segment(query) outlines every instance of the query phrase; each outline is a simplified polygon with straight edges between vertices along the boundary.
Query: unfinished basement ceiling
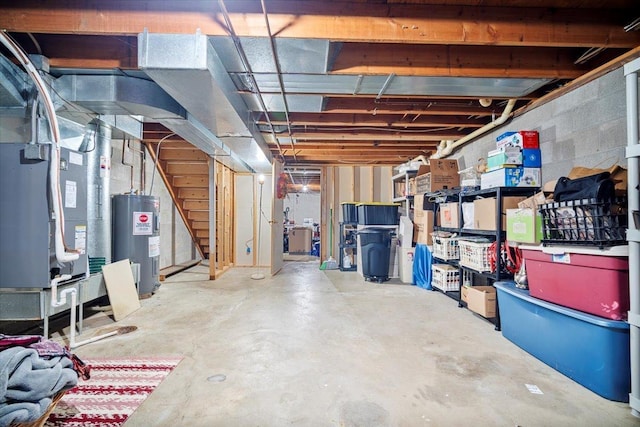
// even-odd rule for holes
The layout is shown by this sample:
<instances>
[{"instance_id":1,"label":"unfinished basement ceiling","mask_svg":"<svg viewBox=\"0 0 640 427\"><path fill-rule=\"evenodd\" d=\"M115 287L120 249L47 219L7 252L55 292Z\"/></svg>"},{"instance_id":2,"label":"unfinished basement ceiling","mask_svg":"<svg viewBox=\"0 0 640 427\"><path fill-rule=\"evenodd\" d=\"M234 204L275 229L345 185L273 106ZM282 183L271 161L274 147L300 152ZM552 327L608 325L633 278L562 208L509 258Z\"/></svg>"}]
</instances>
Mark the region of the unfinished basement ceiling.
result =
<instances>
[{"instance_id":1,"label":"unfinished basement ceiling","mask_svg":"<svg viewBox=\"0 0 640 427\"><path fill-rule=\"evenodd\" d=\"M442 140L459 140L500 116L509 99L516 99L514 114L519 114L544 98L549 99L567 86L580 84L639 55L640 33L633 24L640 16L640 6L636 0L551 0L533 1L474 0L244 1L56 1L25 0L0 4L0 24L30 53L39 53L49 58L52 75L86 74L98 70L141 70L175 100L251 170L265 172L273 159L282 160L289 171L311 171L323 165L396 165L419 155L431 155ZM172 132L159 121L147 120L144 125L144 139L155 143ZM176 54L162 56L163 46L171 46ZM166 140L194 142L174 134ZM480 104L480 97L491 101L487 107ZM160 40L167 45L158 44L153 54L152 44Z\"/></svg>"}]
</instances>

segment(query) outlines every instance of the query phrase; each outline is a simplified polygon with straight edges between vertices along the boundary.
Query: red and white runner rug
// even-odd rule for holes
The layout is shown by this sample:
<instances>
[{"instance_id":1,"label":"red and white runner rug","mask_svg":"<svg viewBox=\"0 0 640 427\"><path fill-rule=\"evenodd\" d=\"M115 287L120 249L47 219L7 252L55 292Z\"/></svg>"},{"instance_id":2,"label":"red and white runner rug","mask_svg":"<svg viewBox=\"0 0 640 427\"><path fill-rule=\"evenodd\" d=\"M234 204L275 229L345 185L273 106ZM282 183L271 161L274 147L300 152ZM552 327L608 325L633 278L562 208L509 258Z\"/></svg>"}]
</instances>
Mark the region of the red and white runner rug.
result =
<instances>
[{"instance_id":1,"label":"red and white runner rug","mask_svg":"<svg viewBox=\"0 0 640 427\"><path fill-rule=\"evenodd\" d=\"M183 357L165 357L159 358L85 359L85 363L91 366L91 378L87 381L80 380L76 387L66 392L49 417L44 426L49 427L117 427L122 425L127 419L177 365Z\"/></svg>"}]
</instances>

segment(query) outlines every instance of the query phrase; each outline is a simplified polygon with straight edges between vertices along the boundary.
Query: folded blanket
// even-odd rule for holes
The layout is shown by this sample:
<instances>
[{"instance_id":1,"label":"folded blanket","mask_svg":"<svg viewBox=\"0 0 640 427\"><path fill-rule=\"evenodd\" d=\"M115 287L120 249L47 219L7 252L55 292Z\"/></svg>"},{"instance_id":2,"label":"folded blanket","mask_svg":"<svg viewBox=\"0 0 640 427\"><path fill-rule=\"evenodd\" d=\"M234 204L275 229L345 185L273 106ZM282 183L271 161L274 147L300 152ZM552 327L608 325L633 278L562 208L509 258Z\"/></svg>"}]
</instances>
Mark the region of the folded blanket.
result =
<instances>
[{"instance_id":1,"label":"folded blanket","mask_svg":"<svg viewBox=\"0 0 640 427\"><path fill-rule=\"evenodd\" d=\"M78 377L73 367L73 362L66 356L47 358L39 357L37 350L21 347L13 347L0 352L0 426L7 425L11 422L27 422L34 421L42 415L51 402L51 398L57 393L74 387L78 381ZM19 414L25 414L27 418L20 421L12 419Z\"/></svg>"},{"instance_id":2,"label":"folded blanket","mask_svg":"<svg viewBox=\"0 0 640 427\"><path fill-rule=\"evenodd\" d=\"M10 426L15 424L30 423L40 418L47 410L53 399L47 398L48 399L43 399L38 402L15 402L8 404L0 404L0 426Z\"/></svg>"}]
</instances>

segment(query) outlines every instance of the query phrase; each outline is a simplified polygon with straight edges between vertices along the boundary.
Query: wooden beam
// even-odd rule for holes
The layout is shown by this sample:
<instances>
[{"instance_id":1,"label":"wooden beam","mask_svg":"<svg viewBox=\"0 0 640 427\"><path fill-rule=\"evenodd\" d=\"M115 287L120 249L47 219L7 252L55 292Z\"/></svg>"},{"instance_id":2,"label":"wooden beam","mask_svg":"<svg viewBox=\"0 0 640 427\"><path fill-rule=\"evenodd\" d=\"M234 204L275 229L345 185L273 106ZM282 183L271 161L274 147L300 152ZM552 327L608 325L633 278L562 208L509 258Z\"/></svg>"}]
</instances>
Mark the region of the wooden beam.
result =
<instances>
[{"instance_id":1,"label":"wooden beam","mask_svg":"<svg viewBox=\"0 0 640 427\"><path fill-rule=\"evenodd\" d=\"M289 113L291 127L304 126L362 126L385 127L411 128L422 127L443 127L447 126L477 128L484 126L488 121L461 115L457 116L449 115L437 116L433 115L409 114L398 112L398 114L356 114L326 112L322 113ZM255 122L259 125L269 125L263 112ZM286 121L271 119L271 123L275 126L287 126Z\"/></svg>"},{"instance_id":2,"label":"wooden beam","mask_svg":"<svg viewBox=\"0 0 640 427\"><path fill-rule=\"evenodd\" d=\"M377 114L403 114L440 115L453 115L457 116L464 115L481 117L501 113L502 108L497 108L495 103L488 108L482 107L476 102L474 103L469 101L465 103L450 101L434 101L427 99L420 100L396 98L390 99L382 99L377 101L373 98L366 100L359 98L350 98L328 97L323 111L327 112L356 114L360 113Z\"/></svg>"},{"instance_id":3,"label":"wooden beam","mask_svg":"<svg viewBox=\"0 0 640 427\"><path fill-rule=\"evenodd\" d=\"M573 64L578 57L574 49L560 48L542 48L501 46L419 45L376 43L344 43L331 69L334 74L362 74L387 75L393 73L406 76L457 77L534 78L573 79L585 72L585 67Z\"/></svg>"},{"instance_id":4,"label":"wooden beam","mask_svg":"<svg viewBox=\"0 0 640 427\"><path fill-rule=\"evenodd\" d=\"M370 150L375 150L375 152L415 152L421 148L422 144L416 144L412 146L396 146L392 145L382 146L375 146L371 145L367 146L355 146L351 147L343 145L341 146L334 146L331 144L321 144L313 146L295 146L295 150L288 149L282 151L286 155L291 155L294 150L297 153L305 153L310 154L315 153L320 154L324 153L331 154L349 153L353 152L363 154ZM434 146L438 144L430 144Z\"/></svg>"},{"instance_id":5,"label":"wooden beam","mask_svg":"<svg viewBox=\"0 0 640 427\"><path fill-rule=\"evenodd\" d=\"M636 32L625 32L623 26L633 19L633 5L618 10L605 8L593 9L569 8L493 7L340 2L282 0L268 2L267 9L272 33L278 37L319 38L342 41L433 44L450 44L563 47L567 46L632 48L640 44L640 34ZM216 2L191 0L156 0L152 2L117 0L73 0L50 2L44 8L41 0L21 0L0 6L0 27L12 32L83 34L135 35L146 30L152 33L174 33L193 34L198 30L207 35L228 35ZM268 34L259 1L238 0L226 3L235 31L240 36L254 36L263 37Z\"/></svg>"},{"instance_id":6,"label":"wooden beam","mask_svg":"<svg viewBox=\"0 0 640 427\"><path fill-rule=\"evenodd\" d=\"M291 135L297 140L304 141L324 140L347 141L367 140L406 141L427 141L454 140L464 137L465 133L448 130L443 131L436 131L425 133L408 133L390 132L386 133L358 132L351 133L341 132L324 132L320 131L316 132L295 132Z\"/></svg>"}]
</instances>

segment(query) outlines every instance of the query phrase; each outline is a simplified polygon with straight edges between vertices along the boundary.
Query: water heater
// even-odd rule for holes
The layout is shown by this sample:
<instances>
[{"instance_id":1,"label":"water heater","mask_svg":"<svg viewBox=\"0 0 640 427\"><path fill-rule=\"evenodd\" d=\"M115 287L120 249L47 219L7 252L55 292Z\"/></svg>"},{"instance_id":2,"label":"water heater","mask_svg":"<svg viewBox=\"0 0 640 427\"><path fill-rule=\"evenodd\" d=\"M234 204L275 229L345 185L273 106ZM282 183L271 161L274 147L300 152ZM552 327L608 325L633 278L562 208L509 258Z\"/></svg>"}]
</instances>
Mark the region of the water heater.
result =
<instances>
[{"instance_id":1,"label":"water heater","mask_svg":"<svg viewBox=\"0 0 640 427\"><path fill-rule=\"evenodd\" d=\"M112 262L127 259L140 265L140 276L138 286L138 292L140 296L148 296L156 291L159 286L160 240L159 199L153 196L143 195L124 194L112 196Z\"/></svg>"}]
</instances>

